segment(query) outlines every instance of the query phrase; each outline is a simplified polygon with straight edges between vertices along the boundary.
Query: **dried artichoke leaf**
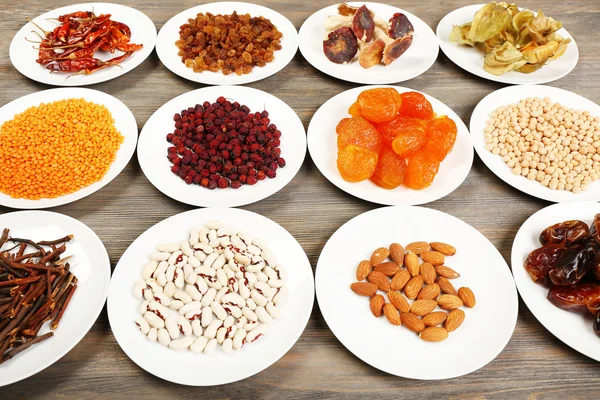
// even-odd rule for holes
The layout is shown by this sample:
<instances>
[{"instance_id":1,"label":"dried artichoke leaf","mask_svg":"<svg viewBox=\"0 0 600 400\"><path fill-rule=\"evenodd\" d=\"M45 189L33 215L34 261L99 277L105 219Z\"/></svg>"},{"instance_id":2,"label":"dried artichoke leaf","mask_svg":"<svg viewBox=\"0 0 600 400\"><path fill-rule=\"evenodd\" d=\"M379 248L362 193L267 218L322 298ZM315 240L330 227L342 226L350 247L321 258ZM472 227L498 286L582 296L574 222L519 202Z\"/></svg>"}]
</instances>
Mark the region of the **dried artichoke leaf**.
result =
<instances>
[{"instance_id":1,"label":"dried artichoke leaf","mask_svg":"<svg viewBox=\"0 0 600 400\"><path fill-rule=\"evenodd\" d=\"M532 40L541 45L545 44L550 41L555 32L562 28L562 23L550 17L546 17L540 8L536 17L527 22L527 25L529 29L529 34Z\"/></svg>"},{"instance_id":2,"label":"dried artichoke leaf","mask_svg":"<svg viewBox=\"0 0 600 400\"><path fill-rule=\"evenodd\" d=\"M483 42L497 35L511 23L512 19L512 15L506 8L494 2L491 2L479 10L475 15L469 31L468 39L472 42Z\"/></svg>"},{"instance_id":3,"label":"dried artichoke leaf","mask_svg":"<svg viewBox=\"0 0 600 400\"><path fill-rule=\"evenodd\" d=\"M515 48L511 43L505 42L503 45L497 46L484 58L484 69L489 72L495 75L500 75L517 69L526 64L527 62L523 57L522 53Z\"/></svg>"},{"instance_id":4,"label":"dried artichoke leaf","mask_svg":"<svg viewBox=\"0 0 600 400\"><path fill-rule=\"evenodd\" d=\"M467 36L470 29L471 24L468 23L461 26L454 25L450 34L449 41L458 43L458 44L470 46L472 47L475 44L469 40Z\"/></svg>"}]
</instances>

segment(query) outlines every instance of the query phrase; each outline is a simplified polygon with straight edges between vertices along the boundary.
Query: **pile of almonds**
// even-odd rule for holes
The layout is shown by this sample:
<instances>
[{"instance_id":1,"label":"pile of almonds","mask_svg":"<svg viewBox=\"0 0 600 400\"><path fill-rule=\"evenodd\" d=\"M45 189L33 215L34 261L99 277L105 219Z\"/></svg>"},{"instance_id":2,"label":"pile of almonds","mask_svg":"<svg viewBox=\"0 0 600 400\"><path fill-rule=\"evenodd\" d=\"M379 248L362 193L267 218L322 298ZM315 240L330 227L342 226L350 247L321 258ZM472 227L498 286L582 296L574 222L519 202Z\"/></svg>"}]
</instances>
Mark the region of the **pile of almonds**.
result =
<instances>
[{"instance_id":1,"label":"pile of almonds","mask_svg":"<svg viewBox=\"0 0 600 400\"><path fill-rule=\"evenodd\" d=\"M375 317L385 316L392 325L401 325L418 334L421 339L431 342L439 342L445 340L449 333L457 329L464 322L465 312L459 308L463 306L474 308L476 301L473 291L466 286L456 290L450 280L460 276L456 271L444 265L446 256L453 256L457 250L449 244L438 242L414 242L406 245L406 250L398 243L391 244L389 248L382 247L375 250L369 260L361 261L357 267L356 276L357 282L351 284L351 288L357 295L370 297L370 309ZM378 291L386 292L389 303L382 294ZM444 311L435 311L438 307ZM385 261L390 257L392 261ZM414 300L410 304L408 300Z\"/></svg>"}]
</instances>

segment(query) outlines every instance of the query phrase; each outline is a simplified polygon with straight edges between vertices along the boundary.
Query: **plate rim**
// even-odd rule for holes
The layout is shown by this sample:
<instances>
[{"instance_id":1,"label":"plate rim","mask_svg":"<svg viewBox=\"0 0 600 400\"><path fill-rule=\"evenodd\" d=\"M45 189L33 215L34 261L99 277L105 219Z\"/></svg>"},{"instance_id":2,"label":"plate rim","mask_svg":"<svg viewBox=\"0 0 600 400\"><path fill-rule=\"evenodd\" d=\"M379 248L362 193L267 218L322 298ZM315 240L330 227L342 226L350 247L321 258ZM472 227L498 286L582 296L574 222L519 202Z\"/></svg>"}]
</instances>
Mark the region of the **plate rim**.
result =
<instances>
[{"instance_id":1,"label":"plate rim","mask_svg":"<svg viewBox=\"0 0 600 400\"><path fill-rule=\"evenodd\" d=\"M315 303L315 273L303 247L293 235L284 227L272 219L256 212L251 211L238 208L212 208L208 207L189 210L175 214L159 221L142 232L127 248L123 253L115 266L108 289L108 297L106 301L108 319L111 331L120 348L130 360L147 373L160 379L169 382L188 387L201 387L220 386L248 379L273 366L285 356L298 342L305 331L310 320ZM124 347L112 328L114 322L111 311L110 298L112 291L112 276L115 275L123 257L138 240L150 230L155 229L162 224L166 224L176 218L181 218L182 215L208 214L212 211L240 214L252 214L254 218L258 218L268 222L274 224L284 230L298 247L304 255L303 263L309 274L306 279L311 285L310 307L307 306L306 310L305 321L301 324L302 328L298 333L296 337L287 349L271 363L249 375L241 378L232 380L228 378L221 382L208 384L195 384L169 379L155 374L149 371L132 358ZM211 220L208 215L205 220ZM194 220L198 220L201 218L195 217ZM126 268L122 265L121 269Z\"/></svg>"},{"instance_id":2,"label":"plate rim","mask_svg":"<svg viewBox=\"0 0 600 400\"><path fill-rule=\"evenodd\" d=\"M364 201L385 206L404 206L402 205L415 206L428 204L446 197L458 189L466 180L471 172L474 161L474 154L473 143L469 128L455 111L445 103L438 99L424 92L410 88L397 85L364 85L345 90L333 96L327 100L316 110L311 119L308 126L307 133L307 146L311 159L323 177L337 188L342 191L354 197ZM420 93L429 98L436 100L445 106L455 114L458 120L464 127L467 134L464 138L472 149L468 151L470 160L466 175L464 177L457 186L449 192L441 196L433 198L432 200L427 200L415 202L405 203L379 201L352 193L341 187L337 183L332 181L324 174L313 156L311 148L318 143L311 144L315 139L310 139L316 135L310 133L315 131L315 128L311 129L316 114L328 103L334 99L343 96L346 92L372 89L374 88L394 88L401 93L411 91ZM397 190L393 188L390 192ZM377 188L383 190L388 190L381 188ZM460 128L459 123L456 125Z\"/></svg>"},{"instance_id":3,"label":"plate rim","mask_svg":"<svg viewBox=\"0 0 600 400\"><path fill-rule=\"evenodd\" d=\"M600 107L597 103L583 96L569 90L542 84L526 84L524 85L513 85L500 88L489 93L479 101L473 110L469 123L469 131L472 136L471 142L478 156L489 170L506 184L515 189L529 196L551 202L556 203L568 202L591 201L590 199L582 198L577 198L579 195L563 190L552 190L542 186L537 188L548 194L533 194L531 189L522 189L521 186L528 186L529 181L515 184L512 183L512 178L518 178L518 176L510 175L502 176L496 172L496 168L491 168L489 164L491 160L489 156L490 152L478 145L479 140L483 133L476 133L473 126L476 120L473 116L477 113L482 113L483 103L505 92L522 91L522 98L531 97L537 97L542 96L535 91L546 90L556 93L557 98L562 94L567 93L588 102ZM556 195L574 197L572 198L561 198L557 199ZM499 104L496 108L510 104L510 102L503 104ZM541 185L536 180L534 184ZM587 195L585 191L581 195ZM600 200L600 194L598 194L598 200ZM504 167L508 168L505 163ZM493 157L500 157L495 155Z\"/></svg>"},{"instance_id":4,"label":"plate rim","mask_svg":"<svg viewBox=\"0 0 600 400\"><path fill-rule=\"evenodd\" d=\"M117 178L128 165L137 149L137 139L139 132L135 116L131 110L126 104L116 97L108 93L96 89L74 86L76 87L56 87L30 93L20 97L0 106L0 112L5 107L16 102L23 101L29 101L31 104L31 99L35 99L51 92L51 94L68 91L69 92L78 92L67 98L76 98L81 93L80 97L87 101L104 106L108 109L104 103L99 104L99 101L91 100L86 96L86 93L93 93L93 95L110 99L127 114L123 119L124 124L132 124L132 131L128 133L118 132L123 136L124 140L116 154L118 155L120 151L129 150L125 156L127 160L121 168L115 170L115 176L103 182L116 160L116 156L113 162L102 179L78 190L68 194L53 198L44 198L37 200L31 200L19 198L13 198L6 194L0 193L4 196L8 196L7 200L0 200L0 206L16 210L40 210L69 204L83 199L96 193L105 187ZM123 146L128 135L132 136L131 140L132 144L131 149L125 149ZM82 195L81 192L96 184L100 184L97 188L89 193ZM58 100L46 100L29 105L27 108L40 105L42 103L54 102ZM48 202L48 205L40 205L35 203L40 201ZM73 198L65 200L66 196L73 196ZM135 126L135 139L134 137L133 126ZM27 109L25 108L20 111L21 113ZM14 118L15 113L11 118Z\"/></svg>"},{"instance_id":5,"label":"plate rim","mask_svg":"<svg viewBox=\"0 0 600 400\"><path fill-rule=\"evenodd\" d=\"M447 39L444 39L440 33L440 29L451 14L460 11L464 11L463 9L479 7L480 8L486 5L484 2L479 4L472 4L457 8L444 15L436 27L435 33L438 40L440 49L449 60L464 71L483 79L495 82L502 83L509 85L534 85L545 84L559 80L571 73L576 67L579 61L579 50L576 42L574 38L566 28L562 27L571 39L571 46L575 48L575 60L573 65L565 72L554 78L546 79L533 79L529 82L519 82L513 79L507 78L503 75L499 76L495 76L492 74L488 74L481 66L481 69L476 71L472 71L468 69L461 63L455 62L455 57L451 56L447 50L447 45L452 43L447 43ZM520 7L518 8L531 11L536 12L524 7Z\"/></svg>"},{"instance_id":6,"label":"plate rim","mask_svg":"<svg viewBox=\"0 0 600 400\"><path fill-rule=\"evenodd\" d=\"M320 311L327 326L336 338L351 354L362 362L387 374L407 379L423 381L437 381L446 380L468 375L484 367L496 359L506 348L513 336L518 320L519 303L518 298L518 291L510 267L502 255L489 239L477 229L454 215L432 208L416 205L397 205L382 207L364 212L353 217L340 226L328 239L319 256L315 271L315 292ZM337 335L331 327L329 322L321 307L321 301L318 281L321 259L325 249L334 236L346 226L356 219L362 217L366 214L394 212L387 209L404 209L408 212L415 208L424 210L424 212L436 214L443 214L450 217L460 224L466 225L490 244L506 267L505 273L512 283L511 288L513 291L515 308L512 325L510 328L510 334L497 353L494 357L475 369L461 374L449 374L441 377L429 378L421 378L413 376L404 375L400 375L381 368L371 363L364 360L356 354Z\"/></svg>"},{"instance_id":7,"label":"plate rim","mask_svg":"<svg viewBox=\"0 0 600 400\"><path fill-rule=\"evenodd\" d=\"M57 212L44 210L19 210L0 214L0 220L8 215L25 214L38 214L42 216L52 215L52 218L63 218L78 226L83 230L91 233L90 238L99 244L98 249L102 251L103 260L99 264L103 262L106 266L108 272L100 307L95 311L91 310L91 315L94 315L92 322L85 328L83 334L77 339L76 339L68 349L64 350L60 356L54 360L38 368L32 368L25 376L2 383L0 381L0 387L8 386L14 383L22 381L50 367L59 361L79 344L83 338L87 335L97 321L106 303L112 274L110 260L107 250L99 236L86 224L68 215ZM45 221L41 217L39 221Z\"/></svg>"},{"instance_id":8,"label":"plate rim","mask_svg":"<svg viewBox=\"0 0 600 400\"><path fill-rule=\"evenodd\" d=\"M380 6L392 7L405 14L409 14L414 20L418 20L429 28L436 40L436 53L431 62L423 71L413 76L399 80L387 80L384 82L375 82L371 80L365 80L357 78L343 77L336 75L330 74L314 64L306 56L303 50L302 41L302 33L308 20L312 18L317 14L328 8L330 8L340 3L328 5L316 11L306 18L298 31L299 43L299 50L305 60L314 68L320 72L335 79L347 82L363 85L396 85L416 78L424 74L431 69L439 57L440 47L436 34L428 24L415 14L402 8L389 4L370 1L371 2L363 2L351 1L346 3L350 5L355 4L353 3L366 5L373 4Z\"/></svg>"},{"instance_id":9,"label":"plate rim","mask_svg":"<svg viewBox=\"0 0 600 400\"><path fill-rule=\"evenodd\" d=\"M303 151L302 160L287 182L273 192L265 196L259 196L258 200L246 201L231 201L225 204L207 204L202 201L203 196L199 196L197 201L191 202L183 199L179 196L164 191L155 184L156 177L148 175L146 170L147 166L142 159L142 154L138 149L137 154L138 163L144 175L152 185L154 187L166 196L181 203L191 205L196 207L229 208L245 206L265 200L274 195L289 185L299 173L306 159L307 151L307 137L306 130L302 121L294 109L289 106L286 102L273 94L251 87L236 85L217 85L213 86L208 86L185 92L169 100L156 109L146 122L138 135L137 149L142 141L142 138L152 134L148 132L144 135L147 126L151 130L149 123L154 116L168 104L186 96L198 95L200 92L218 89L240 91L246 91L263 96L271 97L279 101L293 112L296 117L296 121L302 129L303 134L301 140L303 143ZM237 199L233 195L231 199ZM198 187L198 189L206 189L204 188ZM202 191L198 193L206 193ZM256 186L251 187L256 189Z\"/></svg>"},{"instance_id":10,"label":"plate rim","mask_svg":"<svg viewBox=\"0 0 600 400\"><path fill-rule=\"evenodd\" d=\"M290 64L298 52L299 42L298 31L293 23L283 14L269 7L250 2L232 1L217 2L212 0L211 1L190 7L170 17L162 26L157 35L156 42L156 53L162 65L173 74L189 81L210 86L226 86L243 85L267 79L277 74ZM269 12L277 15L287 22L294 32L291 45L294 49L288 60L283 62L281 66L277 67L275 71L261 78L251 77L252 74L246 74L239 76L234 74L230 75L233 81L224 83L217 83L212 79L205 79L201 78L201 73L180 74L179 72L172 69L169 64L164 62L163 57L169 56L164 52L161 40L161 34L165 35L167 31L164 29L174 20L187 13L201 12L199 10L205 6L214 4L227 5L235 5L240 4L255 8L259 11L265 9ZM221 77L226 76L219 71Z\"/></svg>"},{"instance_id":11,"label":"plate rim","mask_svg":"<svg viewBox=\"0 0 600 400\"><path fill-rule=\"evenodd\" d=\"M153 33L151 42L152 46L148 46L149 50L147 55L139 60L136 65L130 69L122 71L122 73L112 77L107 77L94 80L80 82L66 81L63 83L53 82L47 79L30 74L24 72L15 65L14 59L16 52L18 52L16 40L19 34L26 29L30 22L28 22L20 28L16 32L11 40L9 47L9 59L13 67L23 76L33 81L58 88L90 86L116 79L134 70L146 61L154 51L157 39L157 33L156 26L152 20L143 12L136 8L123 4L104 2L83 2L85 3L67 4L45 12L32 19L33 21L46 14L65 8L90 6L94 6L100 4L104 6L129 9L139 13L147 20L144 24L149 22L148 27L153 27Z\"/></svg>"},{"instance_id":12,"label":"plate rim","mask_svg":"<svg viewBox=\"0 0 600 400\"><path fill-rule=\"evenodd\" d=\"M540 209L528 217L519 228L513 240L511 251L511 270L519 295L527 308L542 327L554 337L560 341L570 349L577 352L582 355L595 361L600 361L600 357L597 358L588 354L581 349L576 347L572 344L564 340L562 336L557 334L547 326L546 321L538 316L539 311L535 313L531 306L531 293L525 291L527 294L523 296L522 291L523 289L521 285L525 285L524 281L520 278L515 277L515 267L523 269L525 268L518 262L515 264L518 255L514 245L521 236L526 234L524 227L530 220L538 214L548 212L548 209L567 207L574 207L579 205L594 206L600 211L600 203L592 201L578 201L576 202L570 202L554 203ZM557 308L555 309L563 311L562 309ZM522 272L517 275L521 276Z\"/></svg>"}]
</instances>

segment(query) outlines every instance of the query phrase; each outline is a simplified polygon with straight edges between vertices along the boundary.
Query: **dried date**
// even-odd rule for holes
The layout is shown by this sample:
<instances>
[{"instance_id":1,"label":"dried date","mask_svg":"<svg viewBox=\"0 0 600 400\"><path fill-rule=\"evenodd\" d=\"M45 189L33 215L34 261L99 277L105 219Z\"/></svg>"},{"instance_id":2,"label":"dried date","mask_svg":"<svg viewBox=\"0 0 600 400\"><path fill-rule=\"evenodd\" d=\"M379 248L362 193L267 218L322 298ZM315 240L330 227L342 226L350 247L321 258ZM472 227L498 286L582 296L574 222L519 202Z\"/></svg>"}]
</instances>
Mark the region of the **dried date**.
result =
<instances>
[{"instance_id":1,"label":"dried date","mask_svg":"<svg viewBox=\"0 0 600 400\"><path fill-rule=\"evenodd\" d=\"M550 226L540 233L539 241L544 246L550 244L562 244L567 246L578 243L583 243L589 238L590 234L589 228L587 224L581 221L575 220L570 220Z\"/></svg>"},{"instance_id":2,"label":"dried date","mask_svg":"<svg viewBox=\"0 0 600 400\"><path fill-rule=\"evenodd\" d=\"M534 282L542 284L550 284L551 282L548 273L553 268L555 263L558 258L566 248L561 245L548 245L532 251L527 258L524 264L524 266Z\"/></svg>"},{"instance_id":3,"label":"dried date","mask_svg":"<svg viewBox=\"0 0 600 400\"><path fill-rule=\"evenodd\" d=\"M560 308L569 311L580 313L585 313L588 311L587 304L590 300L597 298L600 294L600 284L581 284L574 286L554 286L549 290L547 298L551 303Z\"/></svg>"},{"instance_id":4,"label":"dried date","mask_svg":"<svg viewBox=\"0 0 600 400\"><path fill-rule=\"evenodd\" d=\"M571 286L576 284L586 275L590 268L591 261L594 254L589 247L581 245L572 245L561 252L555 263L553 268L549 271L548 276L554 285L565 286Z\"/></svg>"}]
</instances>

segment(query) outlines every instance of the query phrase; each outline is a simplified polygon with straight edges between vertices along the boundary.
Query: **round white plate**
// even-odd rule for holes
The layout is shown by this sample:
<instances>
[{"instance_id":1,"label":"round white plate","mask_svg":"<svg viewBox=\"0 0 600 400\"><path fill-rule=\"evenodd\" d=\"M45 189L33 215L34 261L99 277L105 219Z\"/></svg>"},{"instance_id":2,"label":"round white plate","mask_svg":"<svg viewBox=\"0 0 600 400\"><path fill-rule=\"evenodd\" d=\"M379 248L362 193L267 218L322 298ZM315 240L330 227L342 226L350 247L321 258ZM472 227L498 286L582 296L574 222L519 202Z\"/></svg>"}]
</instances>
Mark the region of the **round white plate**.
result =
<instances>
[{"instance_id":1,"label":"round white plate","mask_svg":"<svg viewBox=\"0 0 600 400\"><path fill-rule=\"evenodd\" d=\"M381 208L364 213L350 220L334 233L325 246L319 258L316 271L317 302L328 326L344 346L360 359L372 366L385 372L406 378L431 380L452 378L470 373L486 365L502 351L510 339L516 325L518 306L517 292L508 266L496 248L477 230L461 220L439 211L421 207L398 206ZM461 277L452 281L455 287L467 286L473 290L478 302L473 309L465 308L466 319L457 331L450 333L449 338L440 343L426 342L403 326L393 326L384 318L375 318L369 309L369 299L356 295L349 287L356 280L355 271L360 260L368 259L376 248L396 242L403 244L419 240L448 242L457 248L457 255L448 258L447 264L459 272Z\"/></svg>"},{"instance_id":2,"label":"round white plate","mask_svg":"<svg viewBox=\"0 0 600 400\"><path fill-rule=\"evenodd\" d=\"M55 198L50 198L35 200L13 198L0 192L0 205L13 208L28 209L36 209L53 207L70 203L85 197L101 189L115 178L125 167L133 155L136 145L138 129L135 118L127 106L115 97L97 90L82 88L57 88L33 93L22 97L7 104L0 108L0 126L5 122L11 119L17 114L22 112L31 107L59 100L75 98L82 98L88 101L107 107L114 119L114 125L124 138L113 162L104 177L99 181L72 193Z\"/></svg>"},{"instance_id":3,"label":"round white plate","mask_svg":"<svg viewBox=\"0 0 600 400\"><path fill-rule=\"evenodd\" d=\"M534 282L525 269L523 265L530 252L542 246L538 239L541 232L549 226L568 220L580 220L589 224L591 223L595 214L600 213L600 204L593 202L579 202L575 203L561 203L548 206L535 213L525 221L519 230L513 242L511 258L512 272L520 295L531 312L546 329L563 342L577 351L595 360L600 361L600 352L599 339L592 330L593 320L582 315L561 309L553 305L547 298L548 288Z\"/></svg>"},{"instance_id":4,"label":"round white plate","mask_svg":"<svg viewBox=\"0 0 600 400\"><path fill-rule=\"evenodd\" d=\"M589 111L592 115L600 116L600 106L581 96L563 89L548 86L534 85L522 85L502 88L488 95L480 101L473 111L470 122L470 130L473 144L478 155L492 172L505 182L517 189L532 196L549 201L555 202L578 201L591 200L596 201L600 200L600 182L596 181L590 184L587 189L578 194L568 191L553 190L536 181L531 181L520 175L515 175L499 155L495 155L485 149L485 141L484 132L491 113L500 107L515 103L528 97L550 97L553 101L570 108Z\"/></svg>"},{"instance_id":5,"label":"round white plate","mask_svg":"<svg viewBox=\"0 0 600 400\"><path fill-rule=\"evenodd\" d=\"M203 4L186 10L174 16L164 24L159 33L156 46L157 54L162 63L172 72L184 78L195 82L212 85L236 85L249 83L264 79L279 72L292 60L298 49L298 34L293 24L283 15L266 7L249 3L237 2L220 2ZM263 67L254 67L251 73L239 76L234 73L226 76L221 71L215 72L205 71L200 74L185 66L178 54L179 49L174 43L180 39L179 33L180 27L191 19L195 18L198 13L207 13L229 15L235 11L239 14L250 14L253 18L262 16L270 20L283 35L281 42L282 49L274 52L274 60Z\"/></svg>"},{"instance_id":6,"label":"round white plate","mask_svg":"<svg viewBox=\"0 0 600 400\"><path fill-rule=\"evenodd\" d=\"M541 84L557 80L565 76L574 69L578 61L579 51L574 39L563 27L557 33L563 37L571 40L564 55L560 58L549 63L533 73L522 73L513 71L497 76L484 70L484 54L477 49L467 46L449 42L449 36L453 25L462 25L471 21L478 10L486 4L479 4L459 8L446 15L439 23L436 31L441 49L448 58L461 68L475 75L490 80L510 84ZM561 16L552 14L551 9L543 11L548 11L546 15L561 20Z\"/></svg>"},{"instance_id":7,"label":"round white plate","mask_svg":"<svg viewBox=\"0 0 600 400\"><path fill-rule=\"evenodd\" d=\"M94 11L96 15L105 14L111 14L111 19L128 25L131 30L131 43L143 44L143 48L135 52L118 67L110 67L100 70L89 75L82 74L74 75L67 73L53 73L36 62L38 55L38 50L34 49L37 45L30 43L25 39L40 41L39 37L30 31L34 30L40 32L32 23L28 23L19 30L12 40L10 47L10 59L15 68L22 74L31 79L46 84L60 86L81 86L95 84L116 78L132 70L139 65L150 55L154 48L157 34L154 24L145 14L133 8L123 5L108 3L87 3L67 6L52 10L33 19L36 24L46 30L51 30L58 26L58 21L47 20L76 11ZM113 54L101 51L95 54L96 58L106 61L124 53L117 51Z\"/></svg>"},{"instance_id":8,"label":"round white plate","mask_svg":"<svg viewBox=\"0 0 600 400\"><path fill-rule=\"evenodd\" d=\"M216 86L199 89L185 93L164 104L149 118L141 132L138 145L138 160L145 175L154 186L166 195L181 202L201 207L235 207L252 203L263 199L277 192L290 182L300 169L306 154L306 136L302 122L292 109L284 102L272 95L253 88L238 86ZM174 130L173 115L205 101L212 103L220 96L250 107L251 112L267 110L272 123L282 132L281 141L281 155L286 161L286 166L277 170L277 176L272 179L267 178L252 186L244 185L238 189L231 188L210 190L195 184L188 185L179 177L171 172L171 163L167 158L167 150L171 145L166 139L166 135Z\"/></svg>"},{"instance_id":9,"label":"round white plate","mask_svg":"<svg viewBox=\"0 0 600 400\"><path fill-rule=\"evenodd\" d=\"M377 87L393 87L401 93L414 90L395 86L366 86L348 90L337 95L330 99L321 106L314 115L309 125L308 132L308 146L310 154L317 167L326 178L340 189L356 197L376 203L387 205L409 205L422 204L434 201L451 193L465 180L471 168L474 157L468 129L459 117L447 106L438 100L424 93L427 99L432 105L435 112L439 115L446 115L456 122L458 131L457 138L452 150L440 165L439 171L430 187L422 190L415 190L402 186L392 190L381 188L369 180L358 182L347 182L341 176L337 167L337 140L336 127L341 119L349 117L348 109L356 100L359 94L365 90Z\"/></svg>"},{"instance_id":10,"label":"round white plate","mask_svg":"<svg viewBox=\"0 0 600 400\"><path fill-rule=\"evenodd\" d=\"M77 288L53 337L26 350L0 366L0 386L4 386L24 379L33 375L53 364L70 351L86 334L95 322L105 303L110 279L110 262L104 246L96 234L84 224L66 215L44 211L21 211L0 215L0 229L9 228L11 236L31 239L36 241L56 239L70 234L74 234L74 239L68 243L64 257L71 255L71 271L78 278ZM50 332L48 322L40 331L40 335ZM12 243L8 242L5 249Z\"/></svg>"},{"instance_id":11,"label":"round white plate","mask_svg":"<svg viewBox=\"0 0 600 400\"><path fill-rule=\"evenodd\" d=\"M309 17L303 24L299 31L300 43L300 50L305 59L314 67L324 73L339 79L360 84L390 84L409 80L420 75L429 69L437 59L439 48L434 32L426 23L416 16L402 9L384 4L368 2L350 2L346 4L356 7L366 5L368 9L387 22L396 13L400 12L405 14L414 27L413 42L407 51L390 65L386 66L380 64L367 69L360 66L357 58L348 64L337 64L330 61L323 52L323 39L325 35L325 23L329 15L337 15L337 4L329 6L318 11Z\"/></svg>"},{"instance_id":12,"label":"round white plate","mask_svg":"<svg viewBox=\"0 0 600 400\"><path fill-rule=\"evenodd\" d=\"M158 223L139 236L128 248L116 266L110 286L108 302L108 315L112 331L124 352L139 366L153 375L175 383L193 386L208 386L224 384L244 379L260 372L280 359L295 343L303 332L311 314L314 298L314 284L311 266L300 244L281 226L265 217L245 210L221 208L217 209L197 209L176 215ZM275 321L272 327L262 339L246 346L242 350L227 354L218 349L213 355L195 354L189 351L174 351L159 344L149 342L139 331L134 322L139 316L139 301L133 294L133 284L141 279L141 272L150 254L158 244L182 240L191 227L199 227L211 220L218 220L266 241L281 264L286 266L289 276L286 284L290 292L290 301L282 310L282 318Z\"/></svg>"}]
</instances>

